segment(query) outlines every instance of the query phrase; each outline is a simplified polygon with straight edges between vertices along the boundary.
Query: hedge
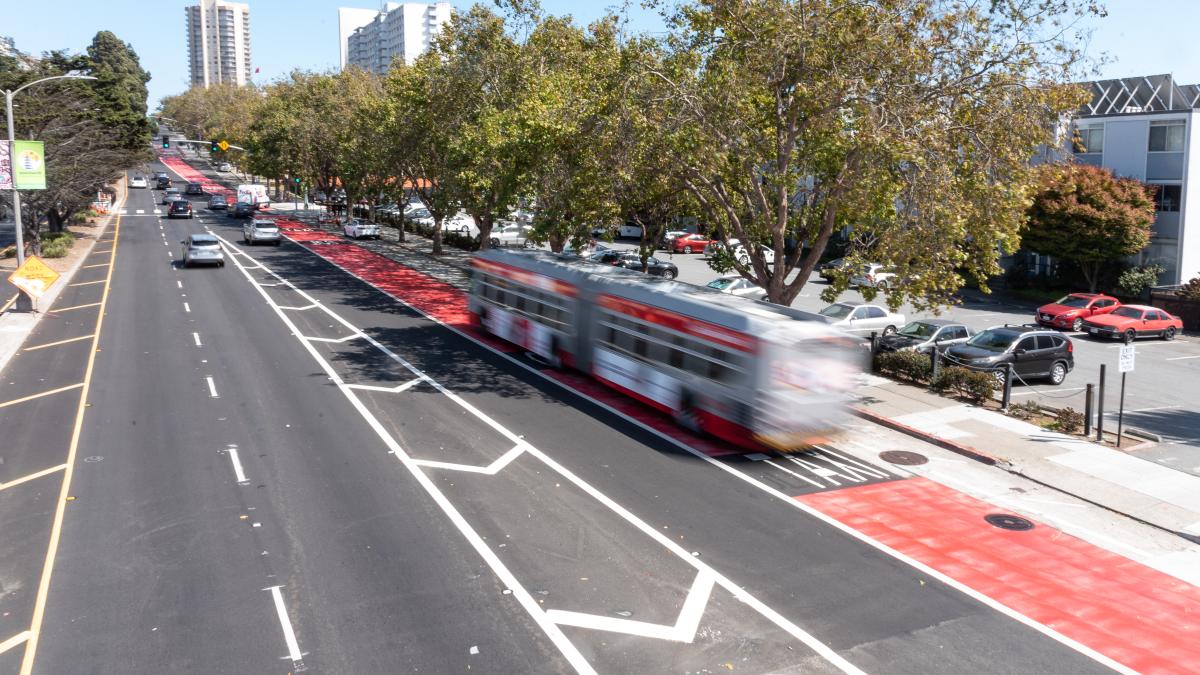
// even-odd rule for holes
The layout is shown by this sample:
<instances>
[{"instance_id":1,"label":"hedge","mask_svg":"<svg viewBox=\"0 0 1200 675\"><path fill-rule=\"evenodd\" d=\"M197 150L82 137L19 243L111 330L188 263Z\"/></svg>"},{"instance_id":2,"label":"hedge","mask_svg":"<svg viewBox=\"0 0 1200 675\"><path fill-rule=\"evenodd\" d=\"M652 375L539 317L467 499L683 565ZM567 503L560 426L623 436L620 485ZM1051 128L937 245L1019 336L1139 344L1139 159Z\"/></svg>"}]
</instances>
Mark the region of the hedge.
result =
<instances>
[{"instance_id":1,"label":"hedge","mask_svg":"<svg viewBox=\"0 0 1200 675\"><path fill-rule=\"evenodd\" d=\"M913 382L922 383L928 382L932 375L932 364L929 355L911 351L879 352L875 358L875 369L880 372Z\"/></svg>"},{"instance_id":2,"label":"hedge","mask_svg":"<svg viewBox=\"0 0 1200 675\"><path fill-rule=\"evenodd\" d=\"M929 384L932 389L939 392L952 392L975 403L983 403L991 398L997 381L991 372L971 370L960 366L952 366L941 369L938 377Z\"/></svg>"}]
</instances>

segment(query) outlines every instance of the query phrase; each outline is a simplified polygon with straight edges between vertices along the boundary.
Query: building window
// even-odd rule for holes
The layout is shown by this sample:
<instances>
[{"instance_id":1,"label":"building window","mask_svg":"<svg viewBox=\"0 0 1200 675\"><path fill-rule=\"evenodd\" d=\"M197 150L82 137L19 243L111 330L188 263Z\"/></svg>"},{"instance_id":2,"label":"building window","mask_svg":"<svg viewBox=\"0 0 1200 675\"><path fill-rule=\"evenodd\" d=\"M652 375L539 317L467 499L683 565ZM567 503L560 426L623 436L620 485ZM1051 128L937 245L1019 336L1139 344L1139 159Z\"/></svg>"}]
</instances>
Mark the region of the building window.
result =
<instances>
[{"instance_id":1,"label":"building window","mask_svg":"<svg viewBox=\"0 0 1200 675\"><path fill-rule=\"evenodd\" d=\"M1180 207L1181 197L1181 185L1160 185L1153 185L1157 189L1155 198L1156 206L1156 211L1163 212L1178 212Z\"/></svg>"},{"instance_id":2,"label":"building window","mask_svg":"<svg viewBox=\"0 0 1200 675\"><path fill-rule=\"evenodd\" d=\"M1095 124L1091 125L1079 126L1076 131L1076 138L1074 144L1074 151L1079 154L1088 153L1100 153L1103 151L1104 129L1104 124Z\"/></svg>"},{"instance_id":3,"label":"building window","mask_svg":"<svg viewBox=\"0 0 1200 675\"><path fill-rule=\"evenodd\" d=\"M1170 121L1154 121L1150 123L1149 142L1149 152L1183 152L1185 124L1184 120L1172 120Z\"/></svg>"}]
</instances>

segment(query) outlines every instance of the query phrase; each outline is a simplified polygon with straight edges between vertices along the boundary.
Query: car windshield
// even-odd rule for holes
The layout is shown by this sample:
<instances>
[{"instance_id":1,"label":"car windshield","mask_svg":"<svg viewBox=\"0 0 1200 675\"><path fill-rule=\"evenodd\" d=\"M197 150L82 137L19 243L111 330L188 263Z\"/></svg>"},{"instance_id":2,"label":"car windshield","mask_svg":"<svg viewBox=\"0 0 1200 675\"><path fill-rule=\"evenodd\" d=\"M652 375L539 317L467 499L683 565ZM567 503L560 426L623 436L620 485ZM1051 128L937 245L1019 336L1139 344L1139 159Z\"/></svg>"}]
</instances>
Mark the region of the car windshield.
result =
<instances>
[{"instance_id":1,"label":"car windshield","mask_svg":"<svg viewBox=\"0 0 1200 675\"><path fill-rule=\"evenodd\" d=\"M731 286L736 279L732 278L719 278L708 283L707 287L719 290L725 290Z\"/></svg>"},{"instance_id":2,"label":"car windshield","mask_svg":"<svg viewBox=\"0 0 1200 675\"><path fill-rule=\"evenodd\" d=\"M1072 295L1068 295L1056 301L1056 304L1068 307L1077 308L1086 308L1091 299L1089 298Z\"/></svg>"},{"instance_id":3,"label":"car windshield","mask_svg":"<svg viewBox=\"0 0 1200 675\"><path fill-rule=\"evenodd\" d=\"M1009 331L985 330L967 341L969 345L990 351L999 352L1005 351L1013 341L1016 335Z\"/></svg>"},{"instance_id":4,"label":"car windshield","mask_svg":"<svg viewBox=\"0 0 1200 675\"><path fill-rule=\"evenodd\" d=\"M930 338L937 330L937 326L923 322L915 321L909 323L899 331L899 334L911 337L922 338Z\"/></svg>"},{"instance_id":5,"label":"car windshield","mask_svg":"<svg viewBox=\"0 0 1200 675\"><path fill-rule=\"evenodd\" d=\"M849 305L835 304L821 310L820 315L836 319L841 319L846 317L853 311L853 307Z\"/></svg>"},{"instance_id":6,"label":"car windshield","mask_svg":"<svg viewBox=\"0 0 1200 675\"><path fill-rule=\"evenodd\" d=\"M1127 307L1122 307L1113 311L1111 314L1115 316L1119 316L1129 318L1141 318L1142 311Z\"/></svg>"}]
</instances>

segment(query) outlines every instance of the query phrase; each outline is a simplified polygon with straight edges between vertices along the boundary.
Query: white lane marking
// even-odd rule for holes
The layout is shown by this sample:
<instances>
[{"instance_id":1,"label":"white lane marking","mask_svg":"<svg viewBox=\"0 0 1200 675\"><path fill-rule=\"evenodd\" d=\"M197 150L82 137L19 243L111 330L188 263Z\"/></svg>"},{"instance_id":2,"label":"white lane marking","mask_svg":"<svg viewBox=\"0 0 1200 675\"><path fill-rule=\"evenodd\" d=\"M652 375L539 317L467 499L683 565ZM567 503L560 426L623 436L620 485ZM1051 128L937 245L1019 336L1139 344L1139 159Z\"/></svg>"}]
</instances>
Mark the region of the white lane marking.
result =
<instances>
[{"instance_id":1,"label":"white lane marking","mask_svg":"<svg viewBox=\"0 0 1200 675\"><path fill-rule=\"evenodd\" d=\"M179 280L177 280L177 287L181 289L182 289L182 282Z\"/></svg>"},{"instance_id":2,"label":"white lane marking","mask_svg":"<svg viewBox=\"0 0 1200 675\"><path fill-rule=\"evenodd\" d=\"M1200 358L1200 355L1194 355L1192 356L1172 357L1164 360L1168 361L1187 360Z\"/></svg>"},{"instance_id":3,"label":"white lane marking","mask_svg":"<svg viewBox=\"0 0 1200 675\"><path fill-rule=\"evenodd\" d=\"M156 207L153 211L154 214L161 214L161 210L157 208Z\"/></svg>"},{"instance_id":4,"label":"white lane marking","mask_svg":"<svg viewBox=\"0 0 1200 675\"><path fill-rule=\"evenodd\" d=\"M195 346L199 347L203 347L200 337L198 333L194 332L193 331L193 335Z\"/></svg>"},{"instance_id":5,"label":"white lane marking","mask_svg":"<svg viewBox=\"0 0 1200 675\"><path fill-rule=\"evenodd\" d=\"M286 310L297 311L303 311L315 308L319 305L315 304L311 304L302 306L280 306L280 309Z\"/></svg>"},{"instance_id":6,"label":"white lane marking","mask_svg":"<svg viewBox=\"0 0 1200 675\"><path fill-rule=\"evenodd\" d=\"M207 375L206 379L211 398L219 398L215 385L213 377Z\"/></svg>"},{"instance_id":7,"label":"white lane marking","mask_svg":"<svg viewBox=\"0 0 1200 675\"><path fill-rule=\"evenodd\" d=\"M30 631L26 630L11 637L0 643L0 654L1 654L14 647L25 642L31 635Z\"/></svg>"},{"instance_id":8,"label":"white lane marking","mask_svg":"<svg viewBox=\"0 0 1200 675\"><path fill-rule=\"evenodd\" d=\"M414 459L413 463L418 466L467 472L489 475L495 475L525 451L525 447L521 445L515 446L485 467L429 460Z\"/></svg>"},{"instance_id":9,"label":"white lane marking","mask_svg":"<svg viewBox=\"0 0 1200 675\"><path fill-rule=\"evenodd\" d=\"M821 484L795 472L785 467L778 465L773 461L769 459L763 460L766 465L767 464L779 470L802 480L818 488L824 489L826 486Z\"/></svg>"},{"instance_id":10,"label":"white lane marking","mask_svg":"<svg viewBox=\"0 0 1200 675\"><path fill-rule=\"evenodd\" d=\"M1177 409L1181 406L1173 405L1169 405L1167 406L1161 406L1136 409L1128 409L1124 411L1125 414L1146 412ZM1119 415L1120 411L1105 411L1106 416L1110 415L1115 416Z\"/></svg>"},{"instance_id":11,"label":"white lane marking","mask_svg":"<svg viewBox=\"0 0 1200 675\"><path fill-rule=\"evenodd\" d=\"M557 624L633 635L642 637L689 643L693 641L715 582L714 576L706 571L698 571L692 586L674 625L665 625L555 609L547 610L546 615Z\"/></svg>"},{"instance_id":12,"label":"white lane marking","mask_svg":"<svg viewBox=\"0 0 1200 675\"><path fill-rule=\"evenodd\" d=\"M1061 388L1057 387L1052 390L1056 393L1080 391L1085 390L1087 387L1079 387ZM1030 390L1028 391L1012 391L1011 396L1037 395L1043 393L1035 390Z\"/></svg>"},{"instance_id":13,"label":"white lane marking","mask_svg":"<svg viewBox=\"0 0 1200 675\"><path fill-rule=\"evenodd\" d=\"M236 445L231 444L227 448L227 452L229 453L237 481L240 484L245 484L249 482L244 472L239 456Z\"/></svg>"},{"instance_id":14,"label":"white lane marking","mask_svg":"<svg viewBox=\"0 0 1200 675\"><path fill-rule=\"evenodd\" d=\"M1111 669L1129 675L1138 675L1137 671L1019 612L949 576L861 532L825 513L766 484L735 468L707 455L679 439L648 424L628 416L611 405L580 392L561 382L548 376L520 359L489 345L406 302L397 296L372 284L333 260L321 259L446 329L541 378L585 399L632 424L676 446L719 470L723 471L843 533L929 576L990 608Z\"/></svg>"},{"instance_id":15,"label":"white lane marking","mask_svg":"<svg viewBox=\"0 0 1200 675\"><path fill-rule=\"evenodd\" d=\"M351 330L359 333L377 349L418 376L426 379L431 386L534 457L696 570L711 573L716 583L844 673L859 674L863 672L833 649L700 560L693 554L557 462L427 375L410 363L330 309L322 306L324 313ZM502 580L509 584L518 599L570 662L581 672L594 672L589 664L555 624L547 620L544 611L447 498L346 384L336 370L309 341L299 340L394 454L426 490ZM235 263L294 334L299 336L299 329L235 258ZM267 272L310 301L315 301L310 295L264 265ZM235 248L227 241L217 236L227 248Z\"/></svg>"},{"instance_id":16,"label":"white lane marking","mask_svg":"<svg viewBox=\"0 0 1200 675\"><path fill-rule=\"evenodd\" d=\"M1181 345L1188 344L1188 342L1175 340L1171 341L1161 340L1146 341L1142 339L1139 339L1132 344L1138 348L1152 346L1160 346ZM1108 349L1119 349L1127 345L1123 344L1108 345Z\"/></svg>"},{"instance_id":17,"label":"white lane marking","mask_svg":"<svg viewBox=\"0 0 1200 675\"><path fill-rule=\"evenodd\" d=\"M370 385L362 385L350 384L346 387L357 390L372 391L387 393L400 393L427 380L422 377L418 377L394 387L385 387Z\"/></svg>"},{"instance_id":18,"label":"white lane marking","mask_svg":"<svg viewBox=\"0 0 1200 675\"><path fill-rule=\"evenodd\" d=\"M303 336L298 336L302 339L315 342L334 343L344 343L353 340L365 337L363 334L353 334L340 338L327 338Z\"/></svg>"},{"instance_id":19,"label":"white lane marking","mask_svg":"<svg viewBox=\"0 0 1200 675\"><path fill-rule=\"evenodd\" d=\"M302 656L297 639L285 606L281 591L282 586L273 586L268 588L262 589L271 592L274 603L284 636L286 645L288 650L288 657L294 662L301 662Z\"/></svg>"},{"instance_id":20,"label":"white lane marking","mask_svg":"<svg viewBox=\"0 0 1200 675\"><path fill-rule=\"evenodd\" d=\"M189 303L185 302L183 304L185 312L186 312L190 313L191 311Z\"/></svg>"},{"instance_id":21,"label":"white lane marking","mask_svg":"<svg viewBox=\"0 0 1200 675\"><path fill-rule=\"evenodd\" d=\"M135 214L139 215L145 213L145 210L143 209L136 209L135 212Z\"/></svg>"}]
</instances>

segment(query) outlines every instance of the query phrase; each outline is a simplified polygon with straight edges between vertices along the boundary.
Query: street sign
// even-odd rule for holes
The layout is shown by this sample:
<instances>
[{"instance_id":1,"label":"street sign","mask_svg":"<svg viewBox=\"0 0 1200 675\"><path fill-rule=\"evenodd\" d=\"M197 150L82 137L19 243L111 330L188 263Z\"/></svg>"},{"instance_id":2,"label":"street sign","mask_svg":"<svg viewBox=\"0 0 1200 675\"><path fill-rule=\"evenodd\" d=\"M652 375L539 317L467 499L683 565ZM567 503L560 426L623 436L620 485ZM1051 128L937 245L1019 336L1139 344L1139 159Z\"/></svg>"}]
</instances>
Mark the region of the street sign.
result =
<instances>
[{"instance_id":1,"label":"street sign","mask_svg":"<svg viewBox=\"0 0 1200 675\"><path fill-rule=\"evenodd\" d=\"M19 190L46 190L45 158L44 144L40 141L12 141L11 159L15 188Z\"/></svg>"},{"instance_id":2,"label":"street sign","mask_svg":"<svg viewBox=\"0 0 1200 675\"><path fill-rule=\"evenodd\" d=\"M13 190L12 170L10 158L10 147L8 141L0 141L0 190Z\"/></svg>"},{"instance_id":3,"label":"street sign","mask_svg":"<svg viewBox=\"0 0 1200 675\"><path fill-rule=\"evenodd\" d=\"M50 286L56 282L60 275L44 263L39 257L31 255L8 277L8 281L34 298L40 298Z\"/></svg>"},{"instance_id":4,"label":"street sign","mask_svg":"<svg viewBox=\"0 0 1200 675\"><path fill-rule=\"evenodd\" d=\"M1120 346L1119 359L1119 372L1123 373L1132 372L1135 368L1135 346L1131 344Z\"/></svg>"},{"instance_id":5,"label":"street sign","mask_svg":"<svg viewBox=\"0 0 1200 675\"><path fill-rule=\"evenodd\" d=\"M231 147L229 143L225 140L221 140L217 145L223 151L227 151Z\"/></svg>"}]
</instances>

